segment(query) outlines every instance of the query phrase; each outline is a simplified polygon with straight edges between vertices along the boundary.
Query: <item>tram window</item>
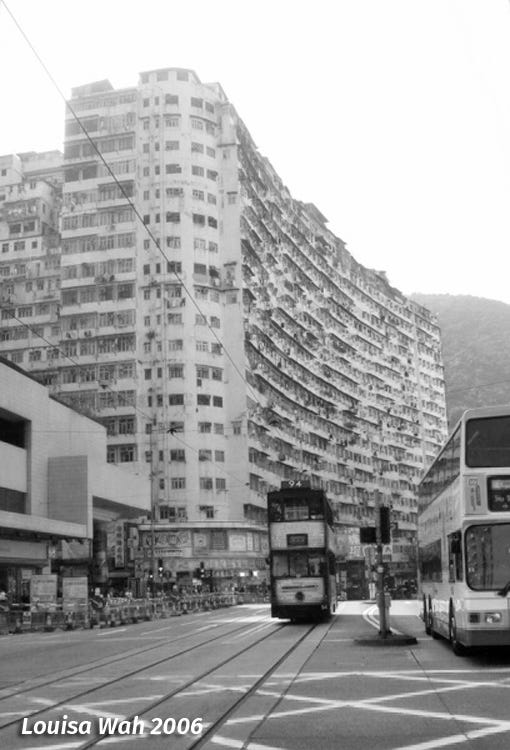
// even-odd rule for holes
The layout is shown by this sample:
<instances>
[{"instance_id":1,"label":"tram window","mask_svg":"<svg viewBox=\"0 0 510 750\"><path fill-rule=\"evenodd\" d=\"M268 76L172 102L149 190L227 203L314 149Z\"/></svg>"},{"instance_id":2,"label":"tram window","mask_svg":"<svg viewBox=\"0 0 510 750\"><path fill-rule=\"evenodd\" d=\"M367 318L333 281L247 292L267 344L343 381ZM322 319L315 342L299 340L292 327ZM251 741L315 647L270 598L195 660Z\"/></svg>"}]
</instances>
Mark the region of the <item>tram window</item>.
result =
<instances>
[{"instance_id":1,"label":"tram window","mask_svg":"<svg viewBox=\"0 0 510 750\"><path fill-rule=\"evenodd\" d=\"M323 556L311 555L308 560L308 571L310 576L323 576L325 573L325 561Z\"/></svg>"},{"instance_id":2,"label":"tram window","mask_svg":"<svg viewBox=\"0 0 510 750\"><path fill-rule=\"evenodd\" d=\"M269 521L274 522L282 521L283 519L282 503L275 500L271 500L269 504Z\"/></svg>"},{"instance_id":3,"label":"tram window","mask_svg":"<svg viewBox=\"0 0 510 750\"><path fill-rule=\"evenodd\" d=\"M304 498L289 498L285 506L285 521L303 520L307 520L309 512L308 507L308 500Z\"/></svg>"},{"instance_id":4,"label":"tram window","mask_svg":"<svg viewBox=\"0 0 510 750\"><path fill-rule=\"evenodd\" d=\"M310 519L315 520L323 519L324 517L323 504L321 498L311 498L309 502L309 507Z\"/></svg>"},{"instance_id":5,"label":"tram window","mask_svg":"<svg viewBox=\"0 0 510 750\"><path fill-rule=\"evenodd\" d=\"M281 577L288 576L289 574L288 558L287 555L280 555L274 554L272 562L272 572L273 576L277 577Z\"/></svg>"},{"instance_id":6,"label":"tram window","mask_svg":"<svg viewBox=\"0 0 510 750\"><path fill-rule=\"evenodd\" d=\"M289 556L289 576L302 577L308 575L308 559L306 553L297 553Z\"/></svg>"}]
</instances>

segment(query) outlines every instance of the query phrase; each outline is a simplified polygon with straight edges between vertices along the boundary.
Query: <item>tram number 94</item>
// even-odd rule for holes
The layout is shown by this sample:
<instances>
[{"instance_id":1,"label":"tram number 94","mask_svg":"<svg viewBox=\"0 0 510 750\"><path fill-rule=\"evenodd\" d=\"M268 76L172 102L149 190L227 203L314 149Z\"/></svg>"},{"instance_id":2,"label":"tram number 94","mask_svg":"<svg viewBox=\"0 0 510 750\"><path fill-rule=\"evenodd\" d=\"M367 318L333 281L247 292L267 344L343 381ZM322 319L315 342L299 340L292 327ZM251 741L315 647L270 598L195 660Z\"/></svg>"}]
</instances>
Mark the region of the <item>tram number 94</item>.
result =
<instances>
[{"instance_id":1,"label":"tram number 94","mask_svg":"<svg viewBox=\"0 0 510 750\"><path fill-rule=\"evenodd\" d=\"M310 480L287 480L281 482L280 489L306 488L310 488Z\"/></svg>"},{"instance_id":2,"label":"tram number 94","mask_svg":"<svg viewBox=\"0 0 510 750\"><path fill-rule=\"evenodd\" d=\"M185 735L190 733L194 735L202 734L203 726L203 718L196 718L191 720L187 718L181 718L177 720L171 717L164 719L155 717L151 719L153 726L149 735L170 735L176 733L180 735Z\"/></svg>"}]
</instances>

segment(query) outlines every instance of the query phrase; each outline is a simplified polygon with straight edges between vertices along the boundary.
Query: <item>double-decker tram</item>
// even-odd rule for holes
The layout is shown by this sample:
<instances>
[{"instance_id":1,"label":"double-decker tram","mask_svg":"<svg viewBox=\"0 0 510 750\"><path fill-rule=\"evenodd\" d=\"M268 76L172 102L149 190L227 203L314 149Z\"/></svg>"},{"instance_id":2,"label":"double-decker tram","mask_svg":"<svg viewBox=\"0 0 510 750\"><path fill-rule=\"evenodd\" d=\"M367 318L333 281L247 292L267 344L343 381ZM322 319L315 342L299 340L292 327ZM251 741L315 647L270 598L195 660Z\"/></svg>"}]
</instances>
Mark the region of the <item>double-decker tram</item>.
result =
<instances>
[{"instance_id":1,"label":"double-decker tram","mask_svg":"<svg viewBox=\"0 0 510 750\"><path fill-rule=\"evenodd\" d=\"M510 406L479 408L465 411L448 441L427 472L419 487L418 528L420 585L423 601L423 614L426 632L434 636L441 635L449 639L456 654L463 654L470 646L510 645Z\"/></svg>"},{"instance_id":2,"label":"double-decker tram","mask_svg":"<svg viewBox=\"0 0 510 750\"><path fill-rule=\"evenodd\" d=\"M283 482L280 490L268 493L268 505L270 569L271 611L273 617L295 620L329 617L336 607L335 542L332 510L324 491L311 489L308 482Z\"/></svg>"}]
</instances>

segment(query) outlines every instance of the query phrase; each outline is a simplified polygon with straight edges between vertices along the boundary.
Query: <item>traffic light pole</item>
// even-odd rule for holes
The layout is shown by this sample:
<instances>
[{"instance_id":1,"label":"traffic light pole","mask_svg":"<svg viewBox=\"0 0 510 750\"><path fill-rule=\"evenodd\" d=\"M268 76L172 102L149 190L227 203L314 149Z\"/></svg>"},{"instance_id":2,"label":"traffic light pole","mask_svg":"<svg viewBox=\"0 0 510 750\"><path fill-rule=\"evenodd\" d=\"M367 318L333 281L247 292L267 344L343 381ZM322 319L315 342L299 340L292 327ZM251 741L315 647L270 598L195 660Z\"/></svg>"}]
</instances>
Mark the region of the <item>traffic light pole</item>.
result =
<instances>
[{"instance_id":1,"label":"traffic light pole","mask_svg":"<svg viewBox=\"0 0 510 750\"><path fill-rule=\"evenodd\" d=\"M376 527L376 538L377 542L376 547L377 593L377 600L379 612L379 634L384 640L391 633L387 619L386 597L384 587L385 582L384 575L383 550L381 512L380 494L377 490L376 495L376 516L377 520Z\"/></svg>"}]
</instances>

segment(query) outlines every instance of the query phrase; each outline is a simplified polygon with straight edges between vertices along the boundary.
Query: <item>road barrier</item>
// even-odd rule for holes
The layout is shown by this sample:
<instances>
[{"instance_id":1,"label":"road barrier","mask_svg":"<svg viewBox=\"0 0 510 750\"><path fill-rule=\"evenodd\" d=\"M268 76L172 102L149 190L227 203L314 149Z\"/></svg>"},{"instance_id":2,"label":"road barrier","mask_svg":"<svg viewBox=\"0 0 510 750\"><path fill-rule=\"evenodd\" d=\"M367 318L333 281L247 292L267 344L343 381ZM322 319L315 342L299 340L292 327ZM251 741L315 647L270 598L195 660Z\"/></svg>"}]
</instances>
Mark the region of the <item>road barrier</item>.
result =
<instances>
[{"instance_id":1,"label":"road barrier","mask_svg":"<svg viewBox=\"0 0 510 750\"><path fill-rule=\"evenodd\" d=\"M158 619L180 616L248 603L261 603L267 600L261 596L232 593L211 593L209 594L172 594L162 597L135 599L124 597L115 598L109 597L105 600L91 599L88 605L77 605L71 609L63 609L61 605L45 608L41 606L15 605L10 608L0 609L0 635L11 633L52 632L56 629L69 630L94 627L105 628Z\"/></svg>"}]
</instances>

